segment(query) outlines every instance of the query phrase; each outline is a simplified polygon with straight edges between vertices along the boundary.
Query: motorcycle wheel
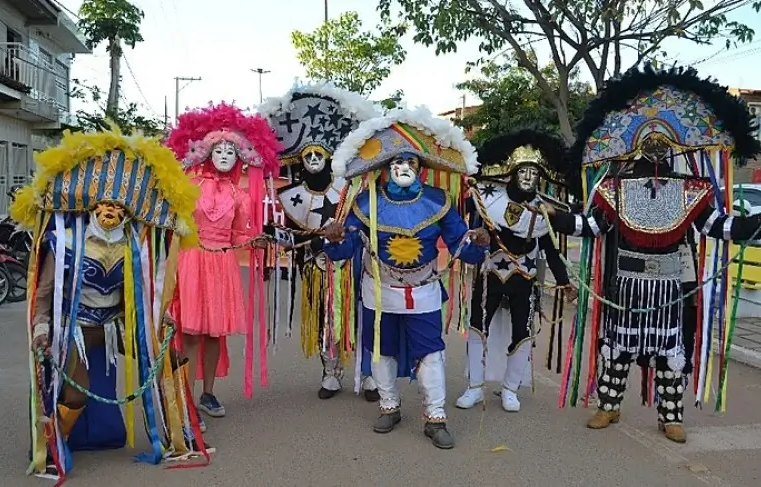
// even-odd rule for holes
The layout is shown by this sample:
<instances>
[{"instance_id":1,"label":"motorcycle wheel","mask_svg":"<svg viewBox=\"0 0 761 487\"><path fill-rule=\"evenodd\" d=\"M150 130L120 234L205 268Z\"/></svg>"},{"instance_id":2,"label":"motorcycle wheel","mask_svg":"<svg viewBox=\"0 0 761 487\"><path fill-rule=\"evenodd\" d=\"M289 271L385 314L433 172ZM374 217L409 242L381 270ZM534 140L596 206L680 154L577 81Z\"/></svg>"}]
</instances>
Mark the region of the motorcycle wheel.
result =
<instances>
[{"instance_id":1,"label":"motorcycle wheel","mask_svg":"<svg viewBox=\"0 0 761 487\"><path fill-rule=\"evenodd\" d=\"M10 280L8 295L6 299L9 303L20 302L24 301L27 296L27 269L20 264L10 262L6 262L5 269Z\"/></svg>"},{"instance_id":2,"label":"motorcycle wheel","mask_svg":"<svg viewBox=\"0 0 761 487\"><path fill-rule=\"evenodd\" d=\"M11 279L7 271L5 270L4 266L0 266L0 306L6 301L10 290L11 283Z\"/></svg>"}]
</instances>

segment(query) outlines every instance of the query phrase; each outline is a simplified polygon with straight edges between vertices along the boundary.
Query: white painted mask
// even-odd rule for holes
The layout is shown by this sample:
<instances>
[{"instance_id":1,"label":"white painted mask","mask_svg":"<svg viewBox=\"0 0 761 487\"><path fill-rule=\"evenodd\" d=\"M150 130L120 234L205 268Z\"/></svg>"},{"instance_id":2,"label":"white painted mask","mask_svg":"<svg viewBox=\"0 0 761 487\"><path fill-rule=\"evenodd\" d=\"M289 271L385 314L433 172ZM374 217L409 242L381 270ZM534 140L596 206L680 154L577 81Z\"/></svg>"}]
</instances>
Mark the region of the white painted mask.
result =
<instances>
[{"instance_id":1,"label":"white painted mask","mask_svg":"<svg viewBox=\"0 0 761 487\"><path fill-rule=\"evenodd\" d=\"M304 166L305 170L312 174L316 174L322 171L326 166L327 159L329 155L322 147L316 146L308 146L301 152L301 159Z\"/></svg>"},{"instance_id":2,"label":"white painted mask","mask_svg":"<svg viewBox=\"0 0 761 487\"><path fill-rule=\"evenodd\" d=\"M533 192L537 190L539 177L539 169L532 165L523 165L516 170L515 176L518 187L521 191L528 192Z\"/></svg>"},{"instance_id":3,"label":"white painted mask","mask_svg":"<svg viewBox=\"0 0 761 487\"><path fill-rule=\"evenodd\" d=\"M215 145L211 154L211 159L214 166L220 173L227 173L233 169L238 159L237 153L233 143L227 141L223 141Z\"/></svg>"},{"instance_id":4,"label":"white painted mask","mask_svg":"<svg viewBox=\"0 0 761 487\"><path fill-rule=\"evenodd\" d=\"M404 153L391 160L389 169L391 180L402 188L410 187L416 181L418 172L420 165L418 156L410 153Z\"/></svg>"}]
</instances>

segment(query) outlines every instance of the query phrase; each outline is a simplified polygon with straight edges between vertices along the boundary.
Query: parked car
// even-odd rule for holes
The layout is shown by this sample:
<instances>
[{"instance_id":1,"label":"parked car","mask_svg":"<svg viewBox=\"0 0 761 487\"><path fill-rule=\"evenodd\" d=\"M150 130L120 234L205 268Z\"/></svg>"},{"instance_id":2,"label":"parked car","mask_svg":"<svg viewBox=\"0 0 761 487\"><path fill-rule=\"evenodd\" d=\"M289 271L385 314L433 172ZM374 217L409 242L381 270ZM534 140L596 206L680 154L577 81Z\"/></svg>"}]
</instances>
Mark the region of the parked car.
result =
<instances>
[{"instance_id":1,"label":"parked car","mask_svg":"<svg viewBox=\"0 0 761 487\"><path fill-rule=\"evenodd\" d=\"M733 207L735 215L741 215L752 216L761 213L761 184L755 183L750 183L746 184L737 184L733 185ZM761 247L761 235L758 239L750 241L749 245ZM722 186L722 200L725 195L724 189Z\"/></svg>"}]
</instances>

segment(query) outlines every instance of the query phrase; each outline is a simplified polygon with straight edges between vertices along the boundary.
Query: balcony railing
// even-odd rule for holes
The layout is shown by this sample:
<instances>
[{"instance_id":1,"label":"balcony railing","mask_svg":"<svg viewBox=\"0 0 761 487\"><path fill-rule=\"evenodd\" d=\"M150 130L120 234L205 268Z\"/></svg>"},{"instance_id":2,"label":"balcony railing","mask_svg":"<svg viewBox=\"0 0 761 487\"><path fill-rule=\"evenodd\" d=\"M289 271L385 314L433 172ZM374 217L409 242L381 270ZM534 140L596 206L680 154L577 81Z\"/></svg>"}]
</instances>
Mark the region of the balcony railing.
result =
<instances>
[{"instance_id":1,"label":"balcony railing","mask_svg":"<svg viewBox=\"0 0 761 487\"><path fill-rule=\"evenodd\" d=\"M63 69L41 58L30 50L26 45L19 43L0 43L0 82L27 95L40 113L57 120L61 112L67 112L69 107L67 90L68 82L68 73Z\"/></svg>"}]
</instances>

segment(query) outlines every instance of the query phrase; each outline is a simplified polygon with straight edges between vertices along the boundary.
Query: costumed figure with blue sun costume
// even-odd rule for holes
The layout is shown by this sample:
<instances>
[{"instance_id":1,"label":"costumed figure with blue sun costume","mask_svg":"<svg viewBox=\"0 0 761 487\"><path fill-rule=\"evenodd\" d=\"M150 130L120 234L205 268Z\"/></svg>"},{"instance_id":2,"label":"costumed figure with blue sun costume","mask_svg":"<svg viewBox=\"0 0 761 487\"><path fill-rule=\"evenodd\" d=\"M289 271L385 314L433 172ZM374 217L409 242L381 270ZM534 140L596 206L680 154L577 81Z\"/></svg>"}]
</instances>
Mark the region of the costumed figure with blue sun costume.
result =
<instances>
[{"instance_id":1,"label":"costumed figure with blue sun costume","mask_svg":"<svg viewBox=\"0 0 761 487\"><path fill-rule=\"evenodd\" d=\"M291 334L295 305L297 273L301 276L301 293L300 311L302 352L307 359L319 355L322 365L321 385L317 395L321 399L329 399L341 391L345 364L357 350L356 365L354 369L354 390L358 395L361 391L367 401L377 402L379 397L370 369L369 352L356 345L355 311L352 306L341 306L342 303L356 303L354 288L330 286L331 281L341 282L344 274L353 272L352 259L336 262L327 259L323 250L323 240L316 234L333 220L348 190L343 178L334 175L331 168L332 156L338 146L363 121L379 116L374 104L363 96L328 84L297 85L282 97L268 99L257 111L268 119L283 147L278 156L281 162L281 173L292 182L277 190L277 198L284 213L286 229L268 224L265 229L269 235L280 239L286 247L291 246L289 272L290 284L288 306L289 321L287 335Z\"/></svg>"},{"instance_id":2,"label":"costumed figure with blue sun costume","mask_svg":"<svg viewBox=\"0 0 761 487\"><path fill-rule=\"evenodd\" d=\"M417 380L423 397L425 425L424 432L437 448L448 449L454 447L454 439L446 428L445 345L443 338L443 305L448 299L437 264L439 239L443 240L452 256L473 265L480 263L488 250L489 236L485 229L470 231L459 210L464 207L462 184L467 175L475 173L478 167L475 151L461 131L446 120L433 117L428 110L421 108L414 110L394 109L384 116L365 121L343 141L333 156L333 173L353 181L356 192L351 192L338 220L324 229L325 251L330 259L336 261L349 258L364 248L361 273L362 317L362 344L373 352L372 373L380 395L380 416L372 426L376 433L390 433L401 420L401 397L396 378L399 368Z\"/></svg>"},{"instance_id":3,"label":"costumed figure with blue sun costume","mask_svg":"<svg viewBox=\"0 0 761 487\"><path fill-rule=\"evenodd\" d=\"M152 449L137 458L148 463L188 458L196 452L211 453L202 440L201 432L189 422L193 408L188 395L185 362L179 361L171 343L176 325L164 314L175 289L174 271L180 246L194 245L198 238L191 214L199 192L185 176L173 154L156 139L122 135L115 126L110 132L65 134L60 145L36 155L38 171L32 184L19 192L11 209L12 218L34 231L34 245L29 264L28 317L30 352L31 393L30 398L31 440L29 473L63 482L72 468L72 451L134 447L134 400L142 400L142 418ZM125 392L117 397L117 372L122 373Z\"/></svg>"}]
</instances>

